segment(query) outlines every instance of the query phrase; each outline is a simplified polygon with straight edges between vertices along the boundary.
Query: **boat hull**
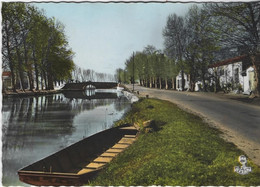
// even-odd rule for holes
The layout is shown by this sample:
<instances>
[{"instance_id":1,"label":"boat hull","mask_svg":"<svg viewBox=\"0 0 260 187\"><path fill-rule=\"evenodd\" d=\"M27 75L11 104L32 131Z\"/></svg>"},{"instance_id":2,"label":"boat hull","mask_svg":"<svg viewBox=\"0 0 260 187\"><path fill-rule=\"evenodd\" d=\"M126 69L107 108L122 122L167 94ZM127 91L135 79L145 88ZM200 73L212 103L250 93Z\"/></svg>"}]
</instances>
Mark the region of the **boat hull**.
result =
<instances>
[{"instance_id":1,"label":"boat hull","mask_svg":"<svg viewBox=\"0 0 260 187\"><path fill-rule=\"evenodd\" d=\"M80 176L75 175L71 175L50 173L45 173L27 172L29 173L23 172L18 172L19 176L19 180L25 183L27 183L33 185L42 186L40 185L49 186L60 186L77 185L75 186L81 185L83 181L80 180Z\"/></svg>"},{"instance_id":2,"label":"boat hull","mask_svg":"<svg viewBox=\"0 0 260 187\"><path fill-rule=\"evenodd\" d=\"M96 175L100 170L97 170L95 171L80 175L75 174L57 173L51 173L23 172L22 171L18 172L19 174L19 180L25 183L38 186L80 186L85 184L86 183Z\"/></svg>"},{"instance_id":3,"label":"boat hull","mask_svg":"<svg viewBox=\"0 0 260 187\"><path fill-rule=\"evenodd\" d=\"M25 167L18 171L19 179L21 181L32 185L43 186L77 186L85 184L97 174L104 166L96 168L88 168L88 166L93 160L95 158L106 150L110 148L123 137L126 135L136 135L138 131L127 127L118 127L109 129L84 139L72 145L49 156L30 165Z\"/></svg>"}]
</instances>

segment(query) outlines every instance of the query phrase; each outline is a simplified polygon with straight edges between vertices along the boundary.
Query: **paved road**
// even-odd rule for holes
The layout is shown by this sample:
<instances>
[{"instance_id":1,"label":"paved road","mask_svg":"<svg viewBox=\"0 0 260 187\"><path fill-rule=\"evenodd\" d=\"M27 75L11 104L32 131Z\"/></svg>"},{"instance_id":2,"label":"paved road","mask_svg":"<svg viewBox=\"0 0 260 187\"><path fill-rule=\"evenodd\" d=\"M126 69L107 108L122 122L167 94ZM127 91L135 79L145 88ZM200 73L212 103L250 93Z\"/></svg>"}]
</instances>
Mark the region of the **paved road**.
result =
<instances>
[{"instance_id":1,"label":"paved road","mask_svg":"<svg viewBox=\"0 0 260 187\"><path fill-rule=\"evenodd\" d=\"M193 112L197 113L215 123L221 125L226 129L232 132L233 138L238 138L251 141L260 145L260 106L255 106L236 101L233 101L229 99L225 99L201 93L197 93L181 92L166 90L151 89L142 87L135 85L135 91L139 90L140 94L149 94L150 97L155 97L161 99L168 100L179 105L179 106L183 108L187 108ZM132 89L132 85L126 86L130 89ZM259 146L256 148L259 150Z\"/></svg>"}]
</instances>

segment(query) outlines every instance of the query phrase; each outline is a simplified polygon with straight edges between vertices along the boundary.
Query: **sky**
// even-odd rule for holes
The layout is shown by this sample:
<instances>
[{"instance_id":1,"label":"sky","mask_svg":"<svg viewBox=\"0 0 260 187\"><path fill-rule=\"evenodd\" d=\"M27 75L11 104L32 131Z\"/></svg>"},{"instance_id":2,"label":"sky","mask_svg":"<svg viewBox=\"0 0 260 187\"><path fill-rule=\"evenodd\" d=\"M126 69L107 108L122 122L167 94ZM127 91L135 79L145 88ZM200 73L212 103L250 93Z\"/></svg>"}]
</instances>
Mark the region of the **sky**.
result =
<instances>
[{"instance_id":1,"label":"sky","mask_svg":"<svg viewBox=\"0 0 260 187\"><path fill-rule=\"evenodd\" d=\"M68 39L69 45L75 53L74 61L76 65L84 69L92 69L97 72L114 74L117 68L123 68L126 61L134 52L143 50L145 46L152 45L159 49L164 49L163 44L164 40L162 34L163 29L166 24L168 15L175 13L183 17L187 12L191 4L185 3L96 3L32 3L41 9L44 9L47 17L54 17L65 25L65 33Z\"/></svg>"}]
</instances>

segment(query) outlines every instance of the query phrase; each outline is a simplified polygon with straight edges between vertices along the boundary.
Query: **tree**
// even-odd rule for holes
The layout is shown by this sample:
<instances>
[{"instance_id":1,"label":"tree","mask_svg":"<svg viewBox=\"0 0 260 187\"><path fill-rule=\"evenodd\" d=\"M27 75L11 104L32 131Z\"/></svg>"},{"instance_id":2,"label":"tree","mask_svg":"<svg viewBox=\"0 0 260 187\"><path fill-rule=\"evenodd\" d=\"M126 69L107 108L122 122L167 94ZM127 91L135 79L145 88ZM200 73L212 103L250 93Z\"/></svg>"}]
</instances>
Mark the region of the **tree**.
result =
<instances>
[{"instance_id":1,"label":"tree","mask_svg":"<svg viewBox=\"0 0 260 187\"><path fill-rule=\"evenodd\" d=\"M122 83L124 79L124 70L122 68L118 68L117 70L116 68L116 73L117 81L118 83Z\"/></svg>"},{"instance_id":2,"label":"tree","mask_svg":"<svg viewBox=\"0 0 260 187\"><path fill-rule=\"evenodd\" d=\"M3 62L3 66L5 63L5 69L10 68L12 80L13 91L16 91L16 85L15 66L16 66L15 61L15 50L14 52L15 45L13 39L12 32L12 28L14 24L15 24L13 19L12 18L12 8L10 4L4 3L2 5L2 20L3 18L2 25L2 46Z\"/></svg>"},{"instance_id":3,"label":"tree","mask_svg":"<svg viewBox=\"0 0 260 187\"><path fill-rule=\"evenodd\" d=\"M31 17L33 18L31 32L30 32L28 37L29 39L28 43L31 49L31 55L33 63L35 74L36 90L39 90L39 78L41 77L42 82L41 80L42 87L43 89L43 77L39 75L43 75L42 71L45 71L43 67L43 62L44 58L45 50L47 46L48 42L46 39L48 25L47 22L47 18L45 17L43 12L34 7L31 7L31 12L32 10Z\"/></svg>"},{"instance_id":4,"label":"tree","mask_svg":"<svg viewBox=\"0 0 260 187\"><path fill-rule=\"evenodd\" d=\"M14 92L17 87L17 83L20 83L20 89L27 89L29 84L29 89L33 90L36 81L36 89L39 90L39 77L41 77L42 89L44 88L43 81L46 89L53 89L53 82L61 78L65 79L69 77L74 64L72 60L73 56L73 52L69 48L67 40L64 33L64 26L53 18L49 20L44 14L44 13L28 3L3 3L2 9L3 23L3 45L2 52L5 69L11 70L13 89Z\"/></svg>"},{"instance_id":5,"label":"tree","mask_svg":"<svg viewBox=\"0 0 260 187\"><path fill-rule=\"evenodd\" d=\"M182 88L184 91L184 63L183 65L186 40L186 34L184 18L176 15L177 14L171 14L173 15L169 15L167 21L166 26L163 31L164 41L165 51L167 56L171 58L176 59L176 63L177 63L181 72L182 78Z\"/></svg>"},{"instance_id":6,"label":"tree","mask_svg":"<svg viewBox=\"0 0 260 187\"><path fill-rule=\"evenodd\" d=\"M144 48L143 52L146 56L145 69L145 71L147 74L149 82L149 86L150 88L154 87L157 88L157 84L156 71L156 54L158 50L157 50L155 46L149 45L148 45Z\"/></svg>"},{"instance_id":7,"label":"tree","mask_svg":"<svg viewBox=\"0 0 260 187\"><path fill-rule=\"evenodd\" d=\"M212 25L212 21L209 16L208 17L204 10L195 5L190 8L185 20L186 39L185 54L185 71L189 74L190 78L190 90L194 92L195 86L195 81L202 80L204 91L206 91L205 81L207 77L206 76L208 72L208 67L214 60L214 52L218 50L218 37L214 33L214 29Z\"/></svg>"},{"instance_id":8,"label":"tree","mask_svg":"<svg viewBox=\"0 0 260 187\"><path fill-rule=\"evenodd\" d=\"M250 57L255 70L256 76L256 95L260 96L260 2L242 2L240 3L209 3L205 5L205 9L207 10L209 15L210 15L216 19L215 26L220 32L221 39L222 45L230 46L230 48L236 48L240 54L248 54Z\"/></svg>"}]
</instances>

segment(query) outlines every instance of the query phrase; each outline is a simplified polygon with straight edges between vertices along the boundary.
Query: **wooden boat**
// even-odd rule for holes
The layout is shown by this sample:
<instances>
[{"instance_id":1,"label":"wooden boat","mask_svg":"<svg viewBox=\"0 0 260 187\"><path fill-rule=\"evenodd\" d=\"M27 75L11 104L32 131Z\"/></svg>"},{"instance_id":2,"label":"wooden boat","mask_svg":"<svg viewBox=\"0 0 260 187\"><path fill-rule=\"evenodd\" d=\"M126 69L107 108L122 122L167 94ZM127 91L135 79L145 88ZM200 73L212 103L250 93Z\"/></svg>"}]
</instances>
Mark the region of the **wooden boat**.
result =
<instances>
[{"instance_id":1,"label":"wooden boat","mask_svg":"<svg viewBox=\"0 0 260 187\"><path fill-rule=\"evenodd\" d=\"M121 152L134 141L138 132L133 126L127 125L117 127L106 130L84 139L74 144L47 157L21 169L18 172L19 177L20 181L30 184L34 185L53 186L71 186L82 185L95 176L97 172L104 168L105 164L112 160L117 154Z\"/></svg>"}]
</instances>

